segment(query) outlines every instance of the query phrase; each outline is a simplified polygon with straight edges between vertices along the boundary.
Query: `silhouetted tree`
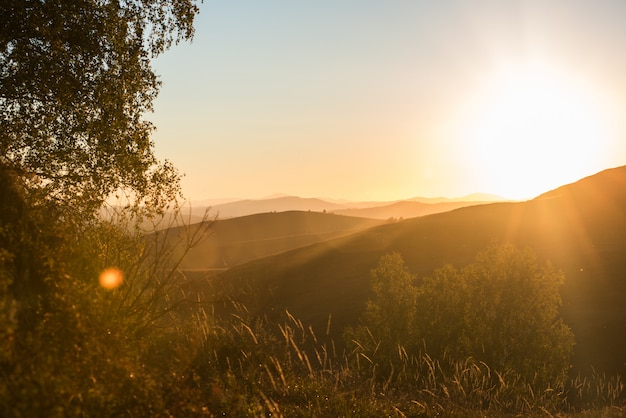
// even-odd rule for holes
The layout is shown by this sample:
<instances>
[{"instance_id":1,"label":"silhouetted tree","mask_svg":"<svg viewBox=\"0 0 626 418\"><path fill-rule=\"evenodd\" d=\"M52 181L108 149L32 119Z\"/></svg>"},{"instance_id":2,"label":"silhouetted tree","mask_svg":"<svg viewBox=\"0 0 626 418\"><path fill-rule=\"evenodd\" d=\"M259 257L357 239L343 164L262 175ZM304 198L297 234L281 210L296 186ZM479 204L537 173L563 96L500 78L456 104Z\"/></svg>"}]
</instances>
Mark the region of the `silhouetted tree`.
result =
<instances>
[{"instance_id":1,"label":"silhouetted tree","mask_svg":"<svg viewBox=\"0 0 626 418\"><path fill-rule=\"evenodd\" d=\"M531 250L521 251L510 245L492 246L477 256L475 262L460 269L447 265L437 270L418 285L405 267L401 257L396 254L384 256L372 274L373 298L369 301L360 326L347 332L347 337L356 341L359 349L383 367L387 363L400 361L403 354L418 355L425 352L437 360L446 356L461 360L471 357L484 362L497 371L513 371L528 381L545 386L563 379L568 369L574 342L573 334L560 318L559 311L561 301L558 289L564 275L549 264L540 266Z\"/></svg>"},{"instance_id":2,"label":"silhouetted tree","mask_svg":"<svg viewBox=\"0 0 626 418\"><path fill-rule=\"evenodd\" d=\"M574 342L572 331L561 320L559 310L561 303L559 288L564 279L563 273L555 269L551 264L539 265L533 252L529 250L518 250L510 244L491 247L477 256L475 262L460 269L448 265L436 271L432 277L426 278L420 288L417 304L418 336L425 341L428 350L434 354L440 355L445 352L459 358L472 357L485 362L497 370L514 370L530 380L538 379L544 382L564 377L568 369Z\"/></svg>"},{"instance_id":3,"label":"silhouetted tree","mask_svg":"<svg viewBox=\"0 0 626 418\"><path fill-rule=\"evenodd\" d=\"M415 318L416 314L417 289L414 276L408 272L401 255L396 252L382 257L376 268L371 270L371 283L373 294L373 298L367 302L361 326L346 331L346 339L357 342L385 369L394 359L398 359L398 351L414 345L416 338Z\"/></svg>"},{"instance_id":4,"label":"silhouetted tree","mask_svg":"<svg viewBox=\"0 0 626 418\"><path fill-rule=\"evenodd\" d=\"M146 237L133 213L160 213L180 194L179 175L170 163L157 161L150 136L154 126L141 118L150 109L160 86L150 60L178 41L191 39L197 7L192 0L29 0L0 2L0 329L0 416L120 416L159 415L172 406L175 415L189 416L179 408L180 399L168 406L166 398L181 385L179 377L192 348L188 336L179 332L180 320L171 308L184 301L172 256L154 234ZM119 213L119 224L103 218L98 211L113 192L119 191L128 197L128 211ZM98 273L110 265L122 269L126 280L119 288L108 290L98 286ZM198 236L186 241L192 246Z\"/></svg>"},{"instance_id":5,"label":"silhouetted tree","mask_svg":"<svg viewBox=\"0 0 626 418\"><path fill-rule=\"evenodd\" d=\"M25 180L24 184L31 189L43 189L45 198L93 210L112 192L120 188L130 189L135 200L162 203L178 193L178 175L169 162L160 163L155 157L150 136L153 126L141 116L151 108L159 88L159 82L151 67L151 59L165 50L174 42L192 38L194 17L198 10L193 0L127 0L0 1L0 166L13 171Z\"/></svg>"}]
</instances>

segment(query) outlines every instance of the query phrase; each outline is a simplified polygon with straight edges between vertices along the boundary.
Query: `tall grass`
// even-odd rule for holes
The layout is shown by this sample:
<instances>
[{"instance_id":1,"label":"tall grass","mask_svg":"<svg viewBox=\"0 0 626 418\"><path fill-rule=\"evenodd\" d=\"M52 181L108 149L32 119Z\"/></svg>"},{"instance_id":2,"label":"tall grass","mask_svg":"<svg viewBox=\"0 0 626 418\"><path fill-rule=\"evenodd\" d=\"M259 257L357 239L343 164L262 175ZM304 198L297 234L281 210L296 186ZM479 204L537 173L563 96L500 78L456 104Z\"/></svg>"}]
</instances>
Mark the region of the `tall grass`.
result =
<instances>
[{"instance_id":1,"label":"tall grass","mask_svg":"<svg viewBox=\"0 0 626 418\"><path fill-rule=\"evenodd\" d=\"M362 350L358 341L354 342L356 349L338 351L336 345L324 335L319 339L314 330L286 311L281 324L250 318L242 306L230 318L210 327L203 327L204 349L193 365L197 384L207 396L204 407L212 414L232 414L246 416L447 416L487 415L493 416L573 414L581 411L612 406L623 412L624 388L620 378L593 374L587 377L577 376L564 381L553 387L543 387L536 381L526 381L512 370L496 371L487 364L468 358L459 360L446 355L436 360L425 352L410 356L403 347L398 347L396 357L389 359L389 367L382 367L371 359L375 357Z\"/></svg>"}]
</instances>

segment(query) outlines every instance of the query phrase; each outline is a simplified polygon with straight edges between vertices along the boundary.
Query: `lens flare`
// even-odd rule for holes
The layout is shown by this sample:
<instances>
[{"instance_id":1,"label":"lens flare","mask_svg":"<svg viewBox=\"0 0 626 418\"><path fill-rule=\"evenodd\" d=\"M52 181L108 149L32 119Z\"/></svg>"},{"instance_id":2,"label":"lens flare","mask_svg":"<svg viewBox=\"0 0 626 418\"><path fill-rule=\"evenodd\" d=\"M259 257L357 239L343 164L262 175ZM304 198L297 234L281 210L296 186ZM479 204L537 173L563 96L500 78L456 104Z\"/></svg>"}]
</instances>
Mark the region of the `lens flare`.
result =
<instances>
[{"instance_id":1,"label":"lens flare","mask_svg":"<svg viewBox=\"0 0 626 418\"><path fill-rule=\"evenodd\" d=\"M99 282L101 286L107 289L113 289L118 287L122 284L123 280L123 273L118 269L113 267L103 270L99 277Z\"/></svg>"}]
</instances>

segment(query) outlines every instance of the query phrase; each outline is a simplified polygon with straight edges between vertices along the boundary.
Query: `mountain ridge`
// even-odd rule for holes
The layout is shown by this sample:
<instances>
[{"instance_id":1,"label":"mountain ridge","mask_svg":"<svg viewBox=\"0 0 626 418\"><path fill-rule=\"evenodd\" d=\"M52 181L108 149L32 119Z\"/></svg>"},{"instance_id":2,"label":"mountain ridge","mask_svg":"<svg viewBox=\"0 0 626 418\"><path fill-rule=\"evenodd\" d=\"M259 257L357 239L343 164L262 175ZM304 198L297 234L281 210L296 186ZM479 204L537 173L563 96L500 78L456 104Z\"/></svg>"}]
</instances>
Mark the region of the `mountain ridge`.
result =
<instances>
[{"instance_id":1,"label":"mountain ridge","mask_svg":"<svg viewBox=\"0 0 626 418\"><path fill-rule=\"evenodd\" d=\"M206 206L198 202L191 202L191 211L197 219L209 207L211 215L221 218L231 218L245 216L259 213L280 212L296 210L301 211L332 212L355 216L363 216L350 211L369 209L375 219L386 219L392 216L397 218L405 217L421 216L426 213L435 213L445 210L454 203L457 207L505 200L499 196L482 194L474 194L461 198L427 198L415 197L410 199L391 201L368 201L358 202L352 201L326 200L322 198L305 198L297 196L282 196L258 199L229 200L219 204L220 200L215 200L216 204L212 206ZM393 212L394 215L387 216L377 213L372 209L394 205L399 206L402 202L410 202L414 205L412 209L408 209L409 203L404 204L407 209L403 212L397 209L395 211L387 209L380 212ZM431 205L427 211L425 205L421 210L417 210L418 204ZM443 204L441 208L436 207Z\"/></svg>"}]
</instances>

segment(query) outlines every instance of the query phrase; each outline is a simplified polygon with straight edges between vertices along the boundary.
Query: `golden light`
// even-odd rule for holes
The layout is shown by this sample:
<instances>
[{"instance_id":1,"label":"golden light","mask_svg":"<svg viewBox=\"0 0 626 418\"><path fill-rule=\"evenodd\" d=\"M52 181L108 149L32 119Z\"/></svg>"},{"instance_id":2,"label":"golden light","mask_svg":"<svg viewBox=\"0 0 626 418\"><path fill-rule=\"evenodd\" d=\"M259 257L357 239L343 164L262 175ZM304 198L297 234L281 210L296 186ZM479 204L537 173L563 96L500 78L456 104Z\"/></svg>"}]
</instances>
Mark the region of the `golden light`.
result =
<instances>
[{"instance_id":1,"label":"golden light","mask_svg":"<svg viewBox=\"0 0 626 418\"><path fill-rule=\"evenodd\" d=\"M118 287L122 284L123 280L123 272L116 268L108 268L101 272L99 278L99 282L101 286L107 289L113 289Z\"/></svg>"},{"instance_id":2,"label":"golden light","mask_svg":"<svg viewBox=\"0 0 626 418\"><path fill-rule=\"evenodd\" d=\"M512 198L531 198L541 193L601 170L612 140L612 134L607 114L593 91L581 82L556 73L540 66L508 69L489 81L490 86L485 89L482 95L473 100L465 128L469 156L492 185L496 192Z\"/></svg>"}]
</instances>

